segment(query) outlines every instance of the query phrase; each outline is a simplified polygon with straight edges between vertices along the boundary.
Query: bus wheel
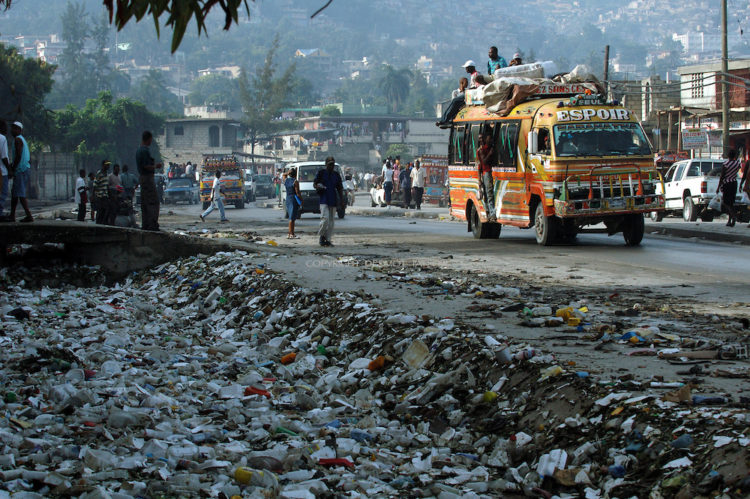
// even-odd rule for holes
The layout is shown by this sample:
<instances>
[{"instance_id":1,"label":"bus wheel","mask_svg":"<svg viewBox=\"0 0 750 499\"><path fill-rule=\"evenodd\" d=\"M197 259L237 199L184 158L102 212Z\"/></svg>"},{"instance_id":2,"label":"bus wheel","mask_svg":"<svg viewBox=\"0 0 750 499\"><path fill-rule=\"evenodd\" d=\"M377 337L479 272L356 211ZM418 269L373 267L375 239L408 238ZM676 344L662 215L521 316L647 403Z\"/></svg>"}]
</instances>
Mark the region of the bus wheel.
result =
<instances>
[{"instance_id":1,"label":"bus wheel","mask_svg":"<svg viewBox=\"0 0 750 499\"><path fill-rule=\"evenodd\" d=\"M548 217L544 212L544 207L542 202L539 202L536 207L534 223L536 239L537 243L544 246L548 246L552 244L555 238L556 226L554 217Z\"/></svg>"},{"instance_id":2,"label":"bus wheel","mask_svg":"<svg viewBox=\"0 0 750 499\"><path fill-rule=\"evenodd\" d=\"M494 223L490 224L485 224L489 226L489 233L488 237L492 239L498 239L501 233L502 225L499 223Z\"/></svg>"},{"instance_id":3,"label":"bus wheel","mask_svg":"<svg viewBox=\"0 0 750 499\"><path fill-rule=\"evenodd\" d=\"M479 239L484 239L492 237L490 234L491 230L491 224L487 223L482 223L476 206L472 205L471 212L471 225L472 231L474 238Z\"/></svg>"},{"instance_id":4,"label":"bus wheel","mask_svg":"<svg viewBox=\"0 0 750 499\"><path fill-rule=\"evenodd\" d=\"M645 228L644 225L644 218L642 214L633 214L631 215L627 215L623 224L623 237L627 246L637 246L641 243L644 233Z\"/></svg>"}]
</instances>

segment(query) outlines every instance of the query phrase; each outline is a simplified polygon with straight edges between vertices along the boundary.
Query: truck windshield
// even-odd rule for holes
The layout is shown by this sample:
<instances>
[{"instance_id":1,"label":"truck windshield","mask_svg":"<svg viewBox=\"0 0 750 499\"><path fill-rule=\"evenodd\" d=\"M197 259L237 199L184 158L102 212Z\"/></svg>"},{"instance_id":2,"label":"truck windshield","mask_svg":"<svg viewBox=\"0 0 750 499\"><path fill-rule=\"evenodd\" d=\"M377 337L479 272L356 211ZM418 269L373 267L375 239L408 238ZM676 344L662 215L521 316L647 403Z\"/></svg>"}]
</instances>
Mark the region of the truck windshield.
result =
<instances>
[{"instance_id":1,"label":"truck windshield","mask_svg":"<svg viewBox=\"0 0 750 499\"><path fill-rule=\"evenodd\" d=\"M651 155L651 148L640 127L634 123L589 123L585 124L563 124L554 126L554 135L556 152L556 156L608 156L631 155Z\"/></svg>"}]
</instances>

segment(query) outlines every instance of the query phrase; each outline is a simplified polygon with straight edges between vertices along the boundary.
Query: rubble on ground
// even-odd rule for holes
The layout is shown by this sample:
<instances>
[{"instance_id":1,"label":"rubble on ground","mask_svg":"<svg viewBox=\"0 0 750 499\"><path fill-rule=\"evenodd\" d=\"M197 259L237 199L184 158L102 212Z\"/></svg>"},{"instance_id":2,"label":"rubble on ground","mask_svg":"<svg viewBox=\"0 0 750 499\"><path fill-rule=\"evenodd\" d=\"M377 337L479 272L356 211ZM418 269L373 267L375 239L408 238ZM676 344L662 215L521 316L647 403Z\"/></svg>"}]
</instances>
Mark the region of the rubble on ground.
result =
<instances>
[{"instance_id":1,"label":"rubble on ground","mask_svg":"<svg viewBox=\"0 0 750 499\"><path fill-rule=\"evenodd\" d=\"M744 394L704 392L699 382L639 381L630 376L602 378L535 345L512 340L499 331L485 330L457 318L419 316L384 309L368 294L302 289L267 268L267 257L236 252L187 258L135 274L109 287L94 278L89 286L65 284L67 275L96 274L91 268L68 266L51 270L58 280L28 279L35 271L17 267L0 269L2 417L1 424L0 497L296 497L339 496L480 497L740 497L749 494L748 459L750 408ZM445 297L468 293L476 299L474 313L497 313L488 303L497 303L498 312L530 327L554 328L587 337L592 344L612 343L631 350L652 350L665 356L675 349L722 352L719 343L687 343L667 326L643 325L643 315L667 311L639 308L636 322L631 305L611 296L601 303L581 297L555 303L519 281L493 285L443 278L426 269L423 273L387 274L390 279L410 280ZM747 375L746 362L722 367L728 377Z\"/></svg>"}]
</instances>

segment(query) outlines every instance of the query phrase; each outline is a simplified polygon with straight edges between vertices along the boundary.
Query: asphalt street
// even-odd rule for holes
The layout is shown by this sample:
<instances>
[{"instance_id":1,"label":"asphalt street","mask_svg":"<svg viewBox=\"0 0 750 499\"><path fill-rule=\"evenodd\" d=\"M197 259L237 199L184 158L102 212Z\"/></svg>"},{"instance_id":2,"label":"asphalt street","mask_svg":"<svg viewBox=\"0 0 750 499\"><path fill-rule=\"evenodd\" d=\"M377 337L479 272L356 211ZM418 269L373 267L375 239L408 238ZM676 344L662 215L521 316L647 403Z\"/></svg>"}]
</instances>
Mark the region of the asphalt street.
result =
<instances>
[{"instance_id":1,"label":"asphalt street","mask_svg":"<svg viewBox=\"0 0 750 499\"><path fill-rule=\"evenodd\" d=\"M337 254L400 254L404 257L433 254L439 258L448 254L457 258L454 265L479 268L488 271L518 273L539 277L540 283L559 282L580 287L638 287L659 288L677 296L704 297L706 302L717 303L744 302L748 291L747 277L743 271L747 250L739 245L673 238L647 234L641 246L636 248L626 247L620 234L609 237L603 234L581 234L573 245L541 247L536 244L533 231L504 227L498 240L476 240L467 232L465 223L456 221L398 217L380 217L348 214L343 220L336 219L335 238ZM228 223L220 223L217 211L204 224L199 221L200 206L169 205L162 207L162 223L181 229L194 230L248 230L273 239L283 246L293 246L300 250L318 249L317 240L318 215L306 213L296 224L301 240L286 240L286 221L281 210L274 208L259 208L252 205L242 210L227 208Z\"/></svg>"}]
</instances>

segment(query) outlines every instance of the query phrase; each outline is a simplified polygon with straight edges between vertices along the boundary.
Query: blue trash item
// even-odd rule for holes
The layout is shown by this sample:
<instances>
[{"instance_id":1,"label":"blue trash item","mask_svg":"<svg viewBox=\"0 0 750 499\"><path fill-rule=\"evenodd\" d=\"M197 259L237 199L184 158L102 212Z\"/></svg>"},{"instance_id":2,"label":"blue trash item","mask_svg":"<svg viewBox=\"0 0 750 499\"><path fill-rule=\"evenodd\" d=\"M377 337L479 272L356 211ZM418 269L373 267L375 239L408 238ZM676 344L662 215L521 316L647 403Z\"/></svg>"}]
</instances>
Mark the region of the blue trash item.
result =
<instances>
[{"instance_id":1,"label":"blue trash item","mask_svg":"<svg viewBox=\"0 0 750 499\"><path fill-rule=\"evenodd\" d=\"M374 437L365 431L357 429L352 429L350 433L350 437L356 441L361 442L370 441L374 440Z\"/></svg>"},{"instance_id":2,"label":"blue trash item","mask_svg":"<svg viewBox=\"0 0 750 499\"><path fill-rule=\"evenodd\" d=\"M342 422L338 419L335 419L330 422L326 424L325 423L325 427L336 429L340 428L342 426Z\"/></svg>"},{"instance_id":3,"label":"blue trash item","mask_svg":"<svg viewBox=\"0 0 750 499\"><path fill-rule=\"evenodd\" d=\"M692 400L694 405L718 405L727 403L727 399L725 397L717 396L709 396L693 395Z\"/></svg>"},{"instance_id":4,"label":"blue trash item","mask_svg":"<svg viewBox=\"0 0 750 499\"><path fill-rule=\"evenodd\" d=\"M677 449L690 448L693 444L693 438L688 434L684 434L672 441L671 445L673 448Z\"/></svg>"},{"instance_id":5,"label":"blue trash item","mask_svg":"<svg viewBox=\"0 0 750 499\"><path fill-rule=\"evenodd\" d=\"M628 341L632 338L635 337L637 338L639 342L643 342L647 341L642 337L640 336L636 333L632 331L631 331L622 335L619 339L620 340Z\"/></svg>"},{"instance_id":6,"label":"blue trash item","mask_svg":"<svg viewBox=\"0 0 750 499\"><path fill-rule=\"evenodd\" d=\"M608 470L611 476L615 478L622 478L625 476L626 472L625 468L621 465L613 465L609 466Z\"/></svg>"}]
</instances>

